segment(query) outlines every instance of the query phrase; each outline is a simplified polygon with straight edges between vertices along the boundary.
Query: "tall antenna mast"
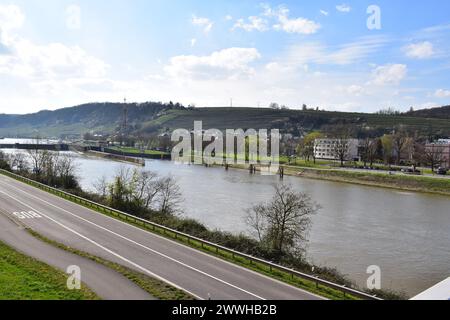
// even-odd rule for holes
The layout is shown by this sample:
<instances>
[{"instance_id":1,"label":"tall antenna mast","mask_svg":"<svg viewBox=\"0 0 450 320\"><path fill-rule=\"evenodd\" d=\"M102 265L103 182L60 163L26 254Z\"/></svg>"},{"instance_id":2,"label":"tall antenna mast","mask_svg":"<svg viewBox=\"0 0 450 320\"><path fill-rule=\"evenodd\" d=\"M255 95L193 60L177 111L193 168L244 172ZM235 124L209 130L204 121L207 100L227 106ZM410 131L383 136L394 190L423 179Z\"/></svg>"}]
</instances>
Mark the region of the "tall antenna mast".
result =
<instances>
[{"instance_id":1,"label":"tall antenna mast","mask_svg":"<svg viewBox=\"0 0 450 320\"><path fill-rule=\"evenodd\" d=\"M124 99L123 113L122 126L122 139L126 134L128 123L128 111L127 100L125 97Z\"/></svg>"}]
</instances>

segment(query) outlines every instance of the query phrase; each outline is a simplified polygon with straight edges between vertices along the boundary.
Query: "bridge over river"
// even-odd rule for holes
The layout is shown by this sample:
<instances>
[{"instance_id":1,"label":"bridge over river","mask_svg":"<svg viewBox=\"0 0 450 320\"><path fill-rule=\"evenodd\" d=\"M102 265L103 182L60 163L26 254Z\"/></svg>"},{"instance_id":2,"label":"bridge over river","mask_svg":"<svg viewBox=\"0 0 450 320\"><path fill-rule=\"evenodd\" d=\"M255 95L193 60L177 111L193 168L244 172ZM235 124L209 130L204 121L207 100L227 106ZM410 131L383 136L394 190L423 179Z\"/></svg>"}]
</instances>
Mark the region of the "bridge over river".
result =
<instances>
[{"instance_id":1,"label":"bridge over river","mask_svg":"<svg viewBox=\"0 0 450 320\"><path fill-rule=\"evenodd\" d=\"M69 151L69 145L65 144L43 144L11 143L0 143L0 149L7 149L28 150L40 150L59 151Z\"/></svg>"}]
</instances>

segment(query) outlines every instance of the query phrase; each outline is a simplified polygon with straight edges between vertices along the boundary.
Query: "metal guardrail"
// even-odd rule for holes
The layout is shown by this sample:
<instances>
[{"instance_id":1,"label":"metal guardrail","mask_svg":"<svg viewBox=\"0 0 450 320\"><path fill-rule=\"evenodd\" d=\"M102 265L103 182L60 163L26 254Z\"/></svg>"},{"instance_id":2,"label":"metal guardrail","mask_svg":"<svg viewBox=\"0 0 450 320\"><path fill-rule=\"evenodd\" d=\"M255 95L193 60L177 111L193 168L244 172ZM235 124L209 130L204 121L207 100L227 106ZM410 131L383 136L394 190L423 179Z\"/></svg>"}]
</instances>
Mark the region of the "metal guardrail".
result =
<instances>
[{"instance_id":1,"label":"metal guardrail","mask_svg":"<svg viewBox=\"0 0 450 320\"><path fill-rule=\"evenodd\" d=\"M111 208L57 189L2 169L0 169L0 173L15 179L39 188L43 190L66 198L76 203L94 208L117 217L144 227L150 230L156 231L156 229L162 230L164 234L170 233L174 234L175 239L182 237L186 238L189 245L193 241L198 242L204 249L206 245L214 249L217 255L221 251L232 255L233 259L237 257L243 258L249 260L251 265L253 263L258 263L268 267L271 272L277 270L299 278L313 282L318 287L322 285L340 291L345 295L348 294L361 299L368 300L383 300L377 297L351 288L328 281L315 276L310 275L258 258L213 243L178 231L131 215L127 213Z\"/></svg>"}]
</instances>

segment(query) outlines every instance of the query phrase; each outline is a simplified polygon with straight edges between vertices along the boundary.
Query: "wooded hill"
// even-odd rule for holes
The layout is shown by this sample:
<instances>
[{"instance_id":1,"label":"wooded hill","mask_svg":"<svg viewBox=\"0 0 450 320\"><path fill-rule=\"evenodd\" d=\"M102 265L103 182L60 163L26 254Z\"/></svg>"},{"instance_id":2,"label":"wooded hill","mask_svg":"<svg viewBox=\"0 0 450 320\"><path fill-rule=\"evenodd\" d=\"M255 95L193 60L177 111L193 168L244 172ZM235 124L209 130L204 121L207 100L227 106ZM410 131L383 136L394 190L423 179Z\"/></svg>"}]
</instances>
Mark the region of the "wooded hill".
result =
<instances>
[{"instance_id":1,"label":"wooded hill","mask_svg":"<svg viewBox=\"0 0 450 320\"><path fill-rule=\"evenodd\" d=\"M171 131L178 128L193 129L194 121L203 121L203 128L208 129L212 128L221 129L279 129L284 133L291 133L296 135L313 130L330 131L337 127L342 126L353 128L356 136L379 135L391 132L395 129L402 128L412 133L424 136L437 136L446 137L450 136L450 106L446 107L417 111L396 115L316 111L283 110L248 108L185 108L178 104L166 104L149 102L140 104L127 104L128 114L127 121L128 133L135 135L147 135ZM119 131L123 122L123 114L124 104L114 103L92 103L74 107L25 115L0 115L0 136L11 137L65 137L69 136L78 137L87 132L103 134L113 134Z\"/></svg>"}]
</instances>

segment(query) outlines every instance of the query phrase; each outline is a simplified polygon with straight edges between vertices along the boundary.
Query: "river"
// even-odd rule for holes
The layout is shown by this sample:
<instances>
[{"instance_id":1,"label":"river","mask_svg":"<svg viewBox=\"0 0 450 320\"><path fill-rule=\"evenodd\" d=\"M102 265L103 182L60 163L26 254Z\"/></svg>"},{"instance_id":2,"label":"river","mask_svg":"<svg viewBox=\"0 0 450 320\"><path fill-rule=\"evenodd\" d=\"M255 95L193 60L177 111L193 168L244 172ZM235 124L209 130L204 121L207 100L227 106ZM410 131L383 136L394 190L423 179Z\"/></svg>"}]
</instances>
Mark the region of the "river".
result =
<instances>
[{"instance_id":1,"label":"river","mask_svg":"<svg viewBox=\"0 0 450 320\"><path fill-rule=\"evenodd\" d=\"M336 268L361 286L365 286L368 276L365 272L369 266L374 265L381 267L383 288L406 292L410 296L417 294L450 276L450 197L401 191L293 177L285 177L284 182L289 183L298 191L308 193L322 208L313 219L307 258L316 264ZM274 176L249 175L246 171L236 170L227 171L222 168L206 168L199 166L184 166L162 161L147 161L145 169L157 172L161 175L173 175L177 180L183 193L184 216L196 219L211 228L237 233L249 231L244 222L246 209L259 202L269 200L273 193L272 185L279 182L279 178ZM122 167L131 165L90 157L76 156L79 176L83 188L92 190L95 183L102 177L110 178Z\"/></svg>"}]
</instances>

